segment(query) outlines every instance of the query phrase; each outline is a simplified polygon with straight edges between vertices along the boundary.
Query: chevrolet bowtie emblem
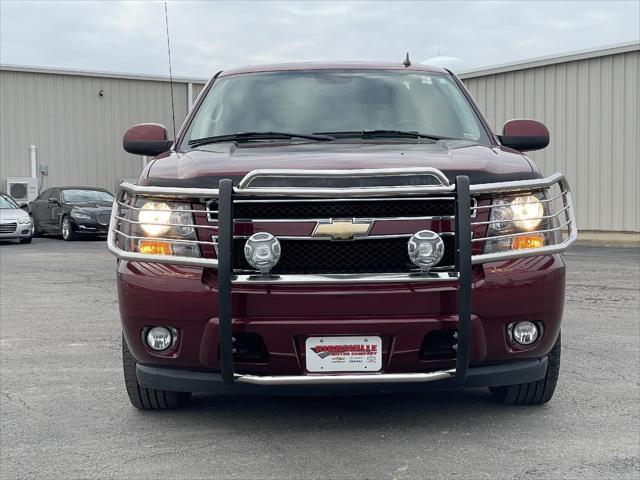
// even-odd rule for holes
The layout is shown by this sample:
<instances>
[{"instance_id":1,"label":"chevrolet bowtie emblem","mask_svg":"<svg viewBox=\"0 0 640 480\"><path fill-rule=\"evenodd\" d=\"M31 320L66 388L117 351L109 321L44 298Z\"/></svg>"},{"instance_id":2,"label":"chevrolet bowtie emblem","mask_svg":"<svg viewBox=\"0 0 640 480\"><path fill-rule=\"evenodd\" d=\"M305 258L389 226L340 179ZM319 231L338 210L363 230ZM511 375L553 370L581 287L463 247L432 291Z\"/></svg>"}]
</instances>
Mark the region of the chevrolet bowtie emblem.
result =
<instances>
[{"instance_id":1,"label":"chevrolet bowtie emblem","mask_svg":"<svg viewBox=\"0 0 640 480\"><path fill-rule=\"evenodd\" d=\"M358 222L357 224L355 220L335 220L331 219L328 223L318 223L312 235L315 237L330 237L335 240L346 240L354 238L356 236L362 236L367 235L372 225L372 222Z\"/></svg>"}]
</instances>

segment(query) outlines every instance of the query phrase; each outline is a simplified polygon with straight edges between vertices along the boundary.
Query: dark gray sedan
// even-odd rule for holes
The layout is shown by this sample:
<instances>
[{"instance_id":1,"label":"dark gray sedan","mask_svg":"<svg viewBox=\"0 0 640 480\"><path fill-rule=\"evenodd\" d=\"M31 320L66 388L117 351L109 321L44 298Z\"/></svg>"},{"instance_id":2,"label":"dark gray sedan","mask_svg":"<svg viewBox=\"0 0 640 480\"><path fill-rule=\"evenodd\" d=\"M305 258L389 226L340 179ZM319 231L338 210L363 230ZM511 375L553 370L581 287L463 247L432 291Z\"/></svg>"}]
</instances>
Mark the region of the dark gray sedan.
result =
<instances>
[{"instance_id":1,"label":"dark gray sedan","mask_svg":"<svg viewBox=\"0 0 640 480\"><path fill-rule=\"evenodd\" d=\"M35 201L29 203L28 209L34 223L35 234L48 234L61 235L64 240L70 241L82 236L106 236L110 218L111 208L114 198L112 194L106 190L92 187L55 187L48 189L41 193Z\"/></svg>"}]
</instances>

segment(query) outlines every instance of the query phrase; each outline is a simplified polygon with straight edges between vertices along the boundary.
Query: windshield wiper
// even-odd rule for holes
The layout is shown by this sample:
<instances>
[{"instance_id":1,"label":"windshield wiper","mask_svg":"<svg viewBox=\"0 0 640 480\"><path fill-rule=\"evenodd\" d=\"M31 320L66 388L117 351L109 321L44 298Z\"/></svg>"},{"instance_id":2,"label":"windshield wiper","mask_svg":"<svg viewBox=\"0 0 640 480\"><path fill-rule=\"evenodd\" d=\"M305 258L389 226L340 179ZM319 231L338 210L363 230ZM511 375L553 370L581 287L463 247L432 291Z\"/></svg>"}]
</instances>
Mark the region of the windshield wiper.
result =
<instances>
[{"instance_id":1,"label":"windshield wiper","mask_svg":"<svg viewBox=\"0 0 640 480\"><path fill-rule=\"evenodd\" d=\"M415 131L392 130L382 129L376 129L374 130L346 131L326 132L315 132L319 135L329 135L336 138L361 138L365 139L386 138L414 138L418 139L423 138L436 141L441 140L456 140L456 138L423 133Z\"/></svg>"},{"instance_id":2,"label":"windshield wiper","mask_svg":"<svg viewBox=\"0 0 640 480\"><path fill-rule=\"evenodd\" d=\"M286 132L276 132L268 131L266 132L245 132L207 137L189 140L187 145L194 147L209 144L227 142L238 142L254 140L266 140L287 139L298 138L319 141L330 141L336 139L330 135L294 133Z\"/></svg>"}]
</instances>

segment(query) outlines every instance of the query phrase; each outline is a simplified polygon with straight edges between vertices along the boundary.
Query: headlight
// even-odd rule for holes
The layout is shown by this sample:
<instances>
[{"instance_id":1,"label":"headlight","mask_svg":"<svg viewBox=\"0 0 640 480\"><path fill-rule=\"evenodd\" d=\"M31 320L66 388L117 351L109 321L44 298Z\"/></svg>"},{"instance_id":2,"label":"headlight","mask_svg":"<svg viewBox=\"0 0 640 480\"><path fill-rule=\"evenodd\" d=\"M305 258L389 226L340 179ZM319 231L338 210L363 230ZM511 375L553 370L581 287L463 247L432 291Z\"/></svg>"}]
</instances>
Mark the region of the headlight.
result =
<instances>
[{"instance_id":1,"label":"headlight","mask_svg":"<svg viewBox=\"0 0 640 480\"><path fill-rule=\"evenodd\" d=\"M170 223L175 224L179 224L182 226L174 226L173 228L176 233L181 236L185 237L193 234L195 230L193 226L192 227L194 221L193 216L188 210L190 210L190 205L178 205L172 213L171 219Z\"/></svg>"},{"instance_id":2,"label":"headlight","mask_svg":"<svg viewBox=\"0 0 640 480\"><path fill-rule=\"evenodd\" d=\"M21 217L18 221L18 223L23 224L27 224L31 223L31 218L28 216L24 216L26 217Z\"/></svg>"},{"instance_id":3,"label":"headlight","mask_svg":"<svg viewBox=\"0 0 640 480\"><path fill-rule=\"evenodd\" d=\"M170 207L165 203L147 202L141 208L138 219L140 223L141 228L146 235L154 237L168 233L172 226L166 224L170 223L171 214Z\"/></svg>"},{"instance_id":4,"label":"headlight","mask_svg":"<svg viewBox=\"0 0 640 480\"><path fill-rule=\"evenodd\" d=\"M485 253L503 252L512 250L540 248L545 245L545 235L534 231L546 228L543 224L545 213L545 206L541 200L544 194L539 194L505 198L495 198L492 203L487 232L488 237L496 236L495 240L490 238L485 242ZM525 235L529 232L534 232L529 235Z\"/></svg>"},{"instance_id":5,"label":"headlight","mask_svg":"<svg viewBox=\"0 0 640 480\"><path fill-rule=\"evenodd\" d=\"M544 212L543 206L539 199L534 196L530 195L529 196L519 197L515 198L511 203L511 209L515 226L526 231L532 231L541 223Z\"/></svg>"},{"instance_id":6,"label":"headlight","mask_svg":"<svg viewBox=\"0 0 640 480\"><path fill-rule=\"evenodd\" d=\"M88 214L77 211L73 211L73 209L70 214L71 216L72 217L78 219L91 219L92 217Z\"/></svg>"},{"instance_id":7,"label":"headlight","mask_svg":"<svg viewBox=\"0 0 640 480\"><path fill-rule=\"evenodd\" d=\"M187 203L147 201L139 200L137 205L141 205L138 211L138 224L132 224L131 236L137 236L154 237L154 239L137 239L137 252L153 255L167 255L193 257L200 257L200 250L197 243L197 238L191 204ZM134 213L130 209L129 214Z\"/></svg>"},{"instance_id":8,"label":"headlight","mask_svg":"<svg viewBox=\"0 0 640 480\"><path fill-rule=\"evenodd\" d=\"M512 226L513 212L511 208L511 204L509 201L502 199L497 199L493 201L490 218L490 229L494 231L501 232Z\"/></svg>"}]
</instances>

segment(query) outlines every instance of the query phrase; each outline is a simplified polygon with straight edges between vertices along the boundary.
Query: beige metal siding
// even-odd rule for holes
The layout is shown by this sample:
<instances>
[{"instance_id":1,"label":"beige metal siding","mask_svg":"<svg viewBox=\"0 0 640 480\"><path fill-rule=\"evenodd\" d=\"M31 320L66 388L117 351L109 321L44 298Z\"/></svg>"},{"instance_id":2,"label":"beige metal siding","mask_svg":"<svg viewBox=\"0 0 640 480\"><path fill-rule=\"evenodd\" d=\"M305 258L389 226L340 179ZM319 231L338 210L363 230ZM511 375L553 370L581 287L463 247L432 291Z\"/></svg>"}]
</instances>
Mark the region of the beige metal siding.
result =
<instances>
[{"instance_id":1,"label":"beige metal siding","mask_svg":"<svg viewBox=\"0 0 640 480\"><path fill-rule=\"evenodd\" d=\"M559 171L565 173L574 192L579 230L640 231L640 196L638 186L640 179L640 107L639 86L640 50L633 51L486 75L463 77L465 83L496 132L500 133L503 123L510 118L533 118L546 124L551 133L551 143L546 149L538 152L531 152L530 156L546 175Z\"/></svg>"},{"instance_id":2,"label":"beige metal siding","mask_svg":"<svg viewBox=\"0 0 640 480\"><path fill-rule=\"evenodd\" d=\"M36 145L38 149L38 164L48 165L49 175L44 177L42 187L70 185L82 185L103 187L113 191L121 178L137 178L142 167L142 158L128 154L122 150L122 133L131 125L143 122L154 122L164 124L172 135L173 128L171 114L170 86L169 82L141 79L41 73L0 70L0 177L30 176L29 145ZM187 112L187 83L174 83L176 122L179 127ZM104 90L104 96L99 95L100 90Z\"/></svg>"},{"instance_id":3,"label":"beige metal siding","mask_svg":"<svg viewBox=\"0 0 640 480\"><path fill-rule=\"evenodd\" d=\"M200 94L204 88L205 86L205 84L194 84L193 87L193 98L194 102Z\"/></svg>"}]
</instances>

